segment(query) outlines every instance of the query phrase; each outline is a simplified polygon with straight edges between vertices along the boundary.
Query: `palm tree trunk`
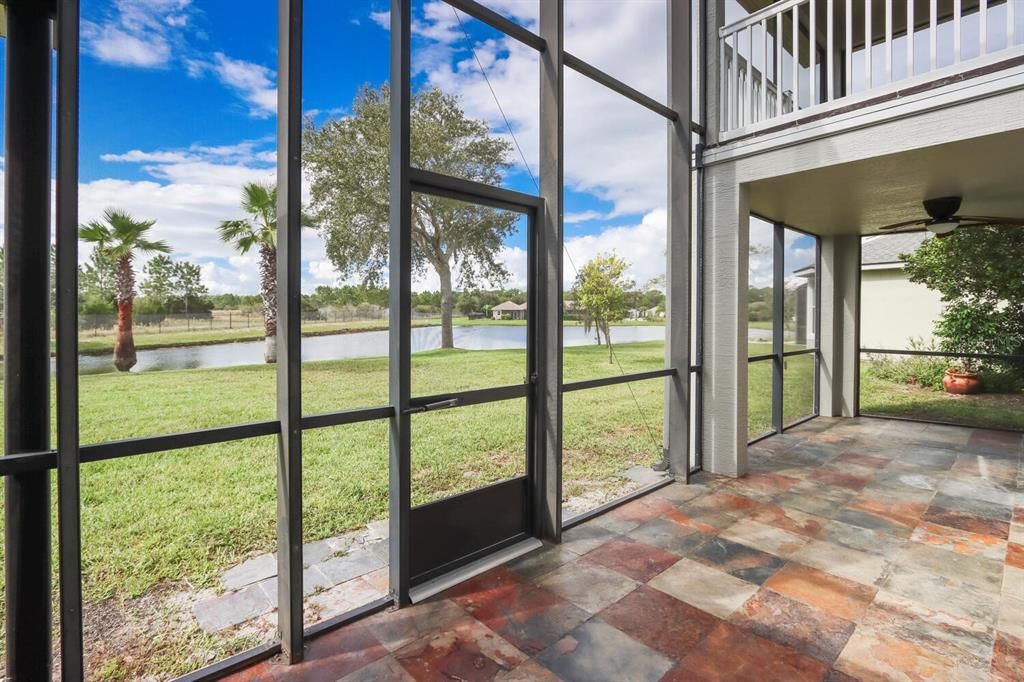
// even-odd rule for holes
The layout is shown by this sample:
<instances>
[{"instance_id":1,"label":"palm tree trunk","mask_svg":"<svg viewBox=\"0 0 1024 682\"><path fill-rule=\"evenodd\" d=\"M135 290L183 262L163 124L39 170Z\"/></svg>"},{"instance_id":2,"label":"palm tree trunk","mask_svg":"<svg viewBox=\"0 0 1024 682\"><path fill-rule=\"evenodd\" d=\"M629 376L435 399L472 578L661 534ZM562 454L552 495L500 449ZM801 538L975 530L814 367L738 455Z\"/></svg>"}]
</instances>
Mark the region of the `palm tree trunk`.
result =
<instances>
[{"instance_id":1,"label":"palm tree trunk","mask_svg":"<svg viewBox=\"0 0 1024 682\"><path fill-rule=\"evenodd\" d=\"M441 305L441 348L446 349L454 348L453 329L453 303L452 280L450 268L446 262L437 267L440 283Z\"/></svg>"},{"instance_id":2,"label":"palm tree trunk","mask_svg":"<svg viewBox=\"0 0 1024 682\"><path fill-rule=\"evenodd\" d=\"M117 330L114 348L113 364L120 371L128 371L137 364L137 356L133 338L132 319L133 299L117 301Z\"/></svg>"},{"instance_id":3,"label":"palm tree trunk","mask_svg":"<svg viewBox=\"0 0 1024 682\"><path fill-rule=\"evenodd\" d=\"M118 260L116 272L116 281L117 329L113 357L113 364L118 371L128 371L137 364L137 356L133 338L133 323L134 273L130 256L123 256Z\"/></svg>"},{"instance_id":4,"label":"palm tree trunk","mask_svg":"<svg viewBox=\"0 0 1024 682\"><path fill-rule=\"evenodd\" d=\"M278 310L277 293L277 255L275 247L264 245L260 247L260 255L259 266L261 282L261 294L263 306L265 334L265 363L275 363L277 359L277 314Z\"/></svg>"}]
</instances>

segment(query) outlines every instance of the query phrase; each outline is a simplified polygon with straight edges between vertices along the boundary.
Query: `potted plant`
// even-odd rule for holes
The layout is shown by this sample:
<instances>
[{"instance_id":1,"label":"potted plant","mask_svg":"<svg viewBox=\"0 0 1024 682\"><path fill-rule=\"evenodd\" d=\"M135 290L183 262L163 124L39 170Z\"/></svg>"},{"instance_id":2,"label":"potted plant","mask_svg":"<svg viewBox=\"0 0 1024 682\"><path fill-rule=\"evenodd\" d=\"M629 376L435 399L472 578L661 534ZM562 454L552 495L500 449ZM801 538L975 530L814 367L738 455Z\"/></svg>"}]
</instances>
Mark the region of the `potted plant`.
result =
<instances>
[{"instance_id":1,"label":"potted plant","mask_svg":"<svg viewBox=\"0 0 1024 682\"><path fill-rule=\"evenodd\" d=\"M946 392L959 395L979 393L983 389L978 360L964 355L994 352L991 340L999 337L999 330L991 328L993 324L989 310L983 305L959 302L948 306L936 328L936 333L942 338L941 349L954 355L943 379L943 385Z\"/></svg>"},{"instance_id":2,"label":"potted plant","mask_svg":"<svg viewBox=\"0 0 1024 682\"><path fill-rule=\"evenodd\" d=\"M978 371L977 362L971 359L959 359L952 361L943 378L943 386L946 392L959 395L980 393L982 387L982 381Z\"/></svg>"}]
</instances>

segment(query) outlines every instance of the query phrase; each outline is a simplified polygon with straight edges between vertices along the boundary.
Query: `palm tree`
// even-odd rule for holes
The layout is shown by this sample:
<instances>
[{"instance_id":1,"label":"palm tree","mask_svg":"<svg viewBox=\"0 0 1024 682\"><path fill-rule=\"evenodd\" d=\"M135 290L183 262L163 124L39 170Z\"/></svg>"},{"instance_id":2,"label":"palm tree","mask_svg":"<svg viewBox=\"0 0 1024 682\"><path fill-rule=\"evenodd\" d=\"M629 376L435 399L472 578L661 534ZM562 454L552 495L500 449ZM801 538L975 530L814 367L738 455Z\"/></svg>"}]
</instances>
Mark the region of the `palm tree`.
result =
<instances>
[{"instance_id":1,"label":"palm tree","mask_svg":"<svg viewBox=\"0 0 1024 682\"><path fill-rule=\"evenodd\" d=\"M253 182L243 185L241 207L249 217L242 219L222 221L218 227L219 239L235 247L240 253L245 254L258 246L260 283L264 316L265 338L265 362L270 363L276 362L277 308L277 258L276 239L277 217L277 186Z\"/></svg>"},{"instance_id":2,"label":"palm tree","mask_svg":"<svg viewBox=\"0 0 1024 682\"><path fill-rule=\"evenodd\" d=\"M116 279L117 331L113 359L115 367L120 371L129 371L137 361L132 329L132 315L135 292L135 275L133 261L138 255L152 253L169 253L172 249L165 241L146 239L147 233L155 225L156 220L138 220L125 211L109 208L104 213L103 221L93 221L80 226L79 236L82 241L94 244L97 251L115 263Z\"/></svg>"}]
</instances>

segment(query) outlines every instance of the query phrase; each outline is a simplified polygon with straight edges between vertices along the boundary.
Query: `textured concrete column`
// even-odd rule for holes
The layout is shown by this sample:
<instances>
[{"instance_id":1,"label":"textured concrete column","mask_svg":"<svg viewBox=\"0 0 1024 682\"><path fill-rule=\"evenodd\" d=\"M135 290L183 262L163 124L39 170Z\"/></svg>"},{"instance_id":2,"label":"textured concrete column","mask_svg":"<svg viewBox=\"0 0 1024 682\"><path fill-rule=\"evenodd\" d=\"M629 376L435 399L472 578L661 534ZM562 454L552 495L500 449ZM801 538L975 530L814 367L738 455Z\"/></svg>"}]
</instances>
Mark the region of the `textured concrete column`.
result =
<instances>
[{"instance_id":1,"label":"textured concrete column","mask_svg":"<svg viewBox=\"0 0 1024 682\"><path fill-rule=\"evenodd\" d=\"M821 271L819 275L821 291L820 328L821 333L820 346L821 351L820 376L819 414L823 416L855 416L857 412L859 329L860 237L856 235L821 237Z\"/></svg>"},{"instance_id":2,"label":"textured concrete column","mask_svg":"<svg viewBox=\"0 0 1024 682\"><path fill-rule=\"evenodd\" d=\"M749 226L749 208L746 188L736 184L730 163L708 169L705 178L705 220L703 225L705 249L704 278L704 354L702 387L703 397L703 462L705 470L720 474L736 476L744 474L747 468L747 309Z\"/></svg>"}]
</instances>

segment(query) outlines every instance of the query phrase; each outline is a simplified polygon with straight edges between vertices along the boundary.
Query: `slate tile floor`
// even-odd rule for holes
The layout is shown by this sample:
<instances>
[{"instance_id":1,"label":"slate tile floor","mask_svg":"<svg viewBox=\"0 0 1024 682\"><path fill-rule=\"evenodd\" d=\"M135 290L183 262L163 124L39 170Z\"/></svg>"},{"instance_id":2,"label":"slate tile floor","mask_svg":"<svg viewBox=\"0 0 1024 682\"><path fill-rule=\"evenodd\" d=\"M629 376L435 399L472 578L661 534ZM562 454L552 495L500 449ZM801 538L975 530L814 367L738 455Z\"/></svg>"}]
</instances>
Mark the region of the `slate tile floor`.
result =
<instances>
[{"instance_id":1,"label":"slate tile floor","mask_svg":"<svg viewBox=\"0 0 1024 682\"><path fill-rule=\"evenodd\" d=\"M380 614L317 639L308 647L306 663L288 668L271 660L236 675L234 680L567 680L572 682L682 680L1024 680L1024 444L1019 434L882 421L818 419L750 448L750 474L740 479L706 476L688 487L676 483L568 531L561 547L548 548L470 580L424 604Z\"/></svg>"}]
</instances>

